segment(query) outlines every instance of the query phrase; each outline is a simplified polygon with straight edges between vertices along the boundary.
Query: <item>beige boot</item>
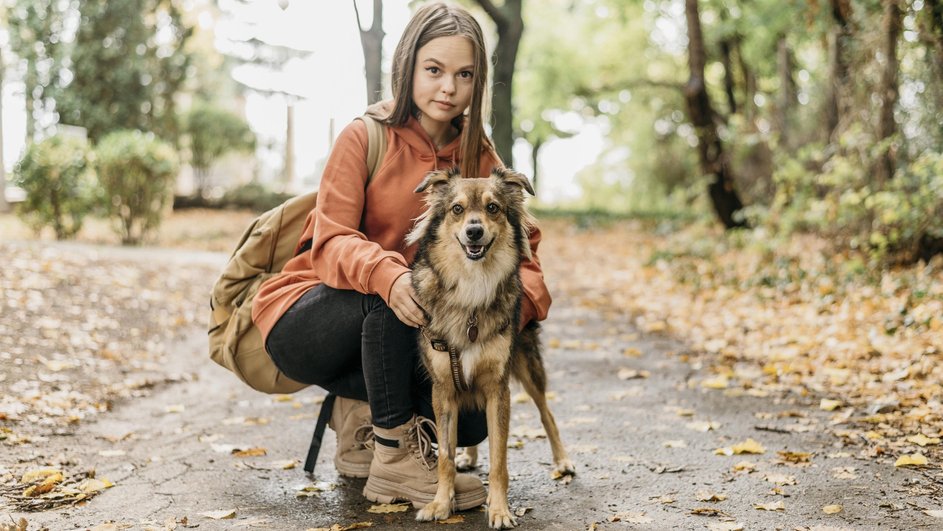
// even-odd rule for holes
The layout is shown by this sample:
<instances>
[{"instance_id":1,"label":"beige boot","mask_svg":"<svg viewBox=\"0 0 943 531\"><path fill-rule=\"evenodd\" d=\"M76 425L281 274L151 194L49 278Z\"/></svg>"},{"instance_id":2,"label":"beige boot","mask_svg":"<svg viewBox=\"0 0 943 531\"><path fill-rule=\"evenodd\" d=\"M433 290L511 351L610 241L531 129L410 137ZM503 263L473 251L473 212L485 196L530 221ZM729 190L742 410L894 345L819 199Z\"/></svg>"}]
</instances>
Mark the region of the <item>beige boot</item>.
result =
<instances>
[{"instance_id":1,"label":"beige boot","mask_svg":"<svg viewBox=\"0 0 943 531\"><path fill-rule=\"evenodd\" d=\"M415 416L410 422L392 429L374 428L374 457L363 493L367 499L380 503L391 503L396 500L408 500L417 508L422 508L434 499L437 487L436 457L429 435L423 428L435 431L435 425L431 420ZM455 480L454 510L461 511L480 506L486 501L487 493L481 481L476 477L466 474L457 474Z\"/></svg>"},{"instance_id":2,"label":"beige boot","mask_svg":"<svg viewBox=\"0 0 943 531\"><path fill-rule=\"evenodd\" d=\"M338 396L335 401L328 426L337 434L337 449L334 460L335 468L341 475L357 478L368 478L371 463L373 459L373 451L365 444L373 438L372 420L368 402L361 401Z\"/></svg>"}]
</instances>

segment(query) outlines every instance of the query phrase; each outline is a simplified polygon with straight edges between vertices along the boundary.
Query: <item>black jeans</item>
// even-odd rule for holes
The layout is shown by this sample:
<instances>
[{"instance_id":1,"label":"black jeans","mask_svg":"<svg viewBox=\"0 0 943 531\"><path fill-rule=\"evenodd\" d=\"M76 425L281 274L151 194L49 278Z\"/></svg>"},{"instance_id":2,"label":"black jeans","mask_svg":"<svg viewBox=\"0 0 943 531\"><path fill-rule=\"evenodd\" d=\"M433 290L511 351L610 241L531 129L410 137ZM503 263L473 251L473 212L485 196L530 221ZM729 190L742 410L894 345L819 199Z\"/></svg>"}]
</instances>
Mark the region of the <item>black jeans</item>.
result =
<instances>
[{"instance_id":1,"label":"black jeans","mask_svg":"<svg viewBox=\"0 0 943 531\"><path fill-rule=\"evenodd\" d=\"M431 382L421 362L418 350L418 331L402 323L381 297L348 290L335 289L322 284L308 291L279 319L267 338L266 349L278 368L289 377L299 382L316 385L340 396L369 402L374 425L383 428L392 428L406 423L415 414L434 419L431 397ZM483 411L465 411L458 416L458 446L474 446L487 437L486 417Z\"/></svg>"}]
</instances>

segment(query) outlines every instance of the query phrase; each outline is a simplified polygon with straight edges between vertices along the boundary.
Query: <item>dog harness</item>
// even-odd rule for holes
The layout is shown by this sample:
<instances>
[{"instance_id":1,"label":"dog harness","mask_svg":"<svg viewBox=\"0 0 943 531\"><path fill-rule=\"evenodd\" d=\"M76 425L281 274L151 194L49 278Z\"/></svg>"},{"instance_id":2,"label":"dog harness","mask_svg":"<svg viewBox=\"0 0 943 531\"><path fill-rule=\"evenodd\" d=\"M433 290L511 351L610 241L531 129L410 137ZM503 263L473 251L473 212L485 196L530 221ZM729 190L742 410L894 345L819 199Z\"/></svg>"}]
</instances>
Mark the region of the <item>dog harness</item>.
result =
<instances>
[{"instance_id":1,"label":"dog harness","mask_svg":"<svg viewBox=\"0 0 943 531\"><path fill-rule=\"evenodd\" d=\"M449 354L452 379L456 388L463 392L467 392L470 389L464 376L464 372L461 360L461 352L455 347L449 345L447 341L440 339L430 337L425 326L419 328L422 333L430 342L431 347L435 350L441 352L446 352ZM479 333L477 315L473 313L467 321L466 335L471 343L477 342ZM506 321L497 332L499 334L508 328L510 321Z\"/></svg>"}]
</instances>

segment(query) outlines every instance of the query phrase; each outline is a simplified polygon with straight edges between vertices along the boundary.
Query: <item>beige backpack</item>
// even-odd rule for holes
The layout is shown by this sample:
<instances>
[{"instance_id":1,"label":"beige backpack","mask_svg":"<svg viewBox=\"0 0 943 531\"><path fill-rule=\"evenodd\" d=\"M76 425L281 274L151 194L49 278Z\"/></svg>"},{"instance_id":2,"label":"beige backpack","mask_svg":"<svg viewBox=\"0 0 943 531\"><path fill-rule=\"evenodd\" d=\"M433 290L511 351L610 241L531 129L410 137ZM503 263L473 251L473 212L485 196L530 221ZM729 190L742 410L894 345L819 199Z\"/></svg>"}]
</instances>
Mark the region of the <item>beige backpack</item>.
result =
<instances>
[{"instance_id":1,"label":"beige backpack","mask_svg":"<svg viewBox=\"0 0 943 531\"><path fill-rule=\"evenodd\" d=\"M210 304L209 337L209 352L212 360L233 372L240 379L254 389L266 393L293 393L307 386L289 378L279 371L265 350L260 332L251 319L252 300L263 282L280 271L288 261L296 255L304 242L300 242L306 219L316 204L317 192L311 192L291 199L254 219L244 233L212 289ZM366 123L368 134L368 151L367 155L368 185L385 156L387 140L385 126L369 116L365 115L358 118Z\"/></svg>"}]
</instances>

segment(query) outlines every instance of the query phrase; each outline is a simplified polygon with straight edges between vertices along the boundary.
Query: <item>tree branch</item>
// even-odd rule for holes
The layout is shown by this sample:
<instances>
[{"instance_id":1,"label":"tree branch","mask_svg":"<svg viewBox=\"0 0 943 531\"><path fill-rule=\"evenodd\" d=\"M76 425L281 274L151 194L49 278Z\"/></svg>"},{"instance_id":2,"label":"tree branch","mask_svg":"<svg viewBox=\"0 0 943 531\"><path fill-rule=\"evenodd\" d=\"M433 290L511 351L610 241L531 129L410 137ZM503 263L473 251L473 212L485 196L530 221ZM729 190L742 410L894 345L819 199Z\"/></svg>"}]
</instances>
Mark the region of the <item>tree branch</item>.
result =
<instances>
[{"instance_id":1,"label":"tree branch","mask_svg":"<svg viewBox=\"0 0 943 531\"><path fill-rule=\"evenodd\" d=\"M502 25L508 24L507 18L502 10L496 6L494 4L491 0L477 0L478 3L497 24Z\"/></svg>"}]
</instances>

